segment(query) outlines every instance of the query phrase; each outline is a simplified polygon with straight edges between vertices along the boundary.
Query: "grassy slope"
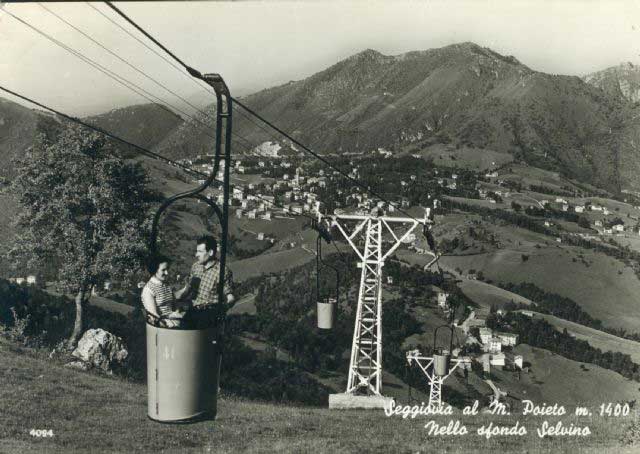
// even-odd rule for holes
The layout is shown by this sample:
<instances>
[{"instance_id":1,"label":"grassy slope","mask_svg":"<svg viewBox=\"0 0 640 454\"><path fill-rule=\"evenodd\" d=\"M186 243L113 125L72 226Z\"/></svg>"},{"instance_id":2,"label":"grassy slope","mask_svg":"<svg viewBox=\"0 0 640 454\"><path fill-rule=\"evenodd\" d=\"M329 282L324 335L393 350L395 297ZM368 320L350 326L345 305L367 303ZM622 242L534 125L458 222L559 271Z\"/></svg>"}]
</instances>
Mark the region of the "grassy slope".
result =
<instances>
[{"instance_id":1,"label":"grassy slope","mask_svg":"<svg viewBox=\"0 0 640 454\"><path fill-rule=\"evenodd\" d=\"M624 328L634 332L640 324L640 308L637 304L637 296L640 291L640 282L630 268L624 266L621 262L601 254L595 254L590 251L568 246L559 246L528 250L529 259L523 263L521 256L526 251L502 249L492 253L461 257L446 256L441 259L446 266L451 268L460 267L464 270L471 268L482 271L488 279L503 282L531 282L544 289L573 299L594 317L600 319L608 326ZM589 267L571 261L580 251L589 263Z\"/></svg>"},{"instance_id":2,"label":"grassy slope","mask_svg":"<svg viewBox=\"0 0 640 454\"><path fill-rule=\"evenodd\" d=\"M463 279L459 286L465 295L478 304L485 310L490 309L493 304L498 308L511 301L524 304L531 304L530 300L514 293L480 281Z\"/></svg>"},{"instance_id":3,"label":"grassy slope","mask_svg":"<svg viewBox=\"0 0 640 454\"><path fill-rule=\"evenodd\" d=\"M536 313L536 317L543 318L559 330L567 329L568 332L578 339L587 341L590 345L603 351L615 351L630 355L634 362L640 363L640 343L627 339L622 338L569 321L556 317L552 315Z\"/></svg>"},{"instance_id":4,"label":"grassy slope","mask_svg":"<svg viewBox=\"0 0 640 454\"><path fill-rule=\"evenodd\" d=\"M389 419L380 411L330 411L326 409L279 406L224 397L219 400L217 420L188 425L162 425L146 419L146 388L142 385L125 382L113 378L74 371L19 351L4 341L0 341L0 357L4 367L0 369L0 377L4 385L0 390L0 444L3 452L35 452L60 453L97 451L102 452L155 452L163 450L186 452L437 452L452 452L522 452L525 448L535 452L634 452L637 446L623 446L619 441L634 417L623 419L577 418L569 416L562 418L565 424L589 425L593 435L583 438L537 438L534 428L542 422L542 418L518 417L520 424L530 428L526 437L497 437L487 440L474 435L476 428L491 421L495 424L514 425L514 416L453 416L421 417L408 421L397 417ZM423 426L431 418L444 425L451 419L460 419L472 433L463 437L442 436L430 438ZM34 438L28 434L32 428L53 430L54 438ZM556 418L548 418L553 424Z\"/></svg>"},{"instance_id":5,"label":"grassy slope","mask_svg":"<svg viewBox=\"0 0 640 454\"><path fill-rule=\"evenodd\" d=\"M421 156L427 159L432 159L437 166L451 167L455 167L478 170L482 171L498 167L509 163L513 161L513 156L509 154L486 149L480 149L463 146L457 149L451 145L435 144L419 152Z\"/></svg>"},{"instance_id":6,"label":"grassy slope","mask_svg":"<svg viewBox=\"0 0 640 454\"><path fill-rule=\"evenodd\" d=\"M621 327L631 331L637 330L640 322L640 309L636 303L636 296L640 290L640 282L630 268L614 258L588 250L556 243L550 237L508 225L484 224L494 233L501 243L501 248L484 254L464 255L448 255L441 258L441 265L449 269L460 268L465 272L470 269L481 270L487 278L499 282L532 282L547 291L559 294L573 299L593 316L614 327ZM461 223L459 213L438 219L436 223L436 234L445 236ZM429 256L418 256L407 251L402 251L397 254L412 263L423 263ZM529 256L527 261L522 260L522 254Z\"/></svg>"},{"instance_id":7,"label":"grassy slope","mask_svg":"<svg viewBox=\"0 0 640 454\"><path fill-rule=\"evenodd\" d=\"M514 353L523 355L524 359L532 364L531 374L522 373L519 381L507 376L512 374L493 368L491 373L497 376L496 382L498 386L506 388L510 393L523 399L530 399L534 401L555 402L566 402L578 405L590 405L594 407L601 403L633 400L638 398L639 383L627 379L612 371L604 369L592 364L585 364L586 370L579 368L582 363L567 359L551 352L522 344L514 348Z\"/></svg>"},{"instance_id":8,"label":"grassy slope","mask_svg":"<svg viewBox=\"0 0 640 454\"><path fill-rule=\"evenodd\" d=\"M300 248L293 249L263 254L259 256L233 262L229 265L234 274L234 279L240 282L249 278L261 275L267 273L278 273L294 267L299 266L313 259L315 255Z\"/></svg>"}]
</instances>

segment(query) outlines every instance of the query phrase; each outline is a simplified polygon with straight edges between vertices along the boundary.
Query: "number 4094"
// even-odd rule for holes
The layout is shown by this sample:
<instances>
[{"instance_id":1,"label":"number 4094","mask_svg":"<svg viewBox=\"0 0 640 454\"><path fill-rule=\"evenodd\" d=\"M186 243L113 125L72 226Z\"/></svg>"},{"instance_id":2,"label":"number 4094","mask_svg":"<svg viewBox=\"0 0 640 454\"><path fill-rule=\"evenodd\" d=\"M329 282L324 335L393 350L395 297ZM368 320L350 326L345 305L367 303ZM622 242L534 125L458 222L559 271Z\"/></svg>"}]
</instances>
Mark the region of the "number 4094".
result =
<instances>
[{"instance_id":1,"label":"number 4094","mask_svg":"<svg viewBox=\"0 0 640 454\"><path fill-rule=\"evenodd\" d=\"M51 429L31 429L29 433L31 436L38 437L53 437L53 430Z\"/></svg>"}]
</instances>

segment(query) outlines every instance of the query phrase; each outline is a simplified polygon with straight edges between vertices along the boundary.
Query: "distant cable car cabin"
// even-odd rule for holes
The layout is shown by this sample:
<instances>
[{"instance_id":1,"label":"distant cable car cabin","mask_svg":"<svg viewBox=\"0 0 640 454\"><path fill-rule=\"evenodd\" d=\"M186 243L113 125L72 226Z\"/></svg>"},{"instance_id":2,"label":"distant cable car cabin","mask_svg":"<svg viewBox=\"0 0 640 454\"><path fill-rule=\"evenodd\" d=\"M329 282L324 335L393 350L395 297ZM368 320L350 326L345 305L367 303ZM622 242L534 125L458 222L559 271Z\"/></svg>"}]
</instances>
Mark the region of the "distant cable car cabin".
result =
<instances>
[{"instance_id":1,"label":"distant cable car cabin","mask_svg":"<svg viewBox=\"0 0 640 454\"><path fill-rule=\"evenodd\" d=\"M322 242L323 238L328 244L331 240L331 235L321 223L314 223L315 227L318 232L316 243L316 290L317 312L317 325L319 329L333 329L336 307L339 301L340 277L338 269L326 263L322 259ZM328 297L322 300L320 289L320 273L321 265L333 269L336 274L336 293L334 298Z\"/></svg>"}]
</instances>

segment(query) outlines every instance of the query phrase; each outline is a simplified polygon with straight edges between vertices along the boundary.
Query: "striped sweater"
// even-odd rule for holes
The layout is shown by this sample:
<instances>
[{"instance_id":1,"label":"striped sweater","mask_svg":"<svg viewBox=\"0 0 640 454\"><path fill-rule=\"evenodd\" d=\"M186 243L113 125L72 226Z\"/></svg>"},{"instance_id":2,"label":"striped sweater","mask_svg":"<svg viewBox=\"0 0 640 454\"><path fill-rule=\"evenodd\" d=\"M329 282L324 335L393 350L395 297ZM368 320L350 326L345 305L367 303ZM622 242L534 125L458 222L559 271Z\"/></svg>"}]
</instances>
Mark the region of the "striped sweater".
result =
<instances>
[{"instance_id":1,"label":"striped sweater","mask_svg":"<svg viewBox=\"0 0 640 454\"><path fill-rule=\"evenodd\" d=\"M155 301L155 308L150 308L145 305L147 312L152 312L154 311L149 309L156 309L157 314L161 317L164 317L171 313L173 309L174 295L173 291L171 287L163 283L153 276L145 286L142 293L142 298L143 302L151 300Z\"/></svg>"}]
</instances>

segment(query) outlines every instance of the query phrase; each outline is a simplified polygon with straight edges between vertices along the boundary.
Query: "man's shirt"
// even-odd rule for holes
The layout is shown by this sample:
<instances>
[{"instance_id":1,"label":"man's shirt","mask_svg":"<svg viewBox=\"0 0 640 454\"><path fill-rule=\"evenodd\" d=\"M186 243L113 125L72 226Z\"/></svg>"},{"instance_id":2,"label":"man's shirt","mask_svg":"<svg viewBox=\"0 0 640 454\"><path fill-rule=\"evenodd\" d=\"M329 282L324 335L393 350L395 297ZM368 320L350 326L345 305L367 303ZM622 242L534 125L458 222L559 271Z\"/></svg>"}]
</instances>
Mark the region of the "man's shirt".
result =
<instances>
[{"instance_id":1,"label":"man's shirt","mask_svg":"<svg viewBox=\"0 0 640 454\"><path fill-rule=\"evenodd\" d=\"M209 304L218 304L217 286L219 281L220 271L220 266L219 261L211 261L203 265L196 262L192 267L190 277L200 281L196 286L196 295L193 299L193 306L199 306ZM233 293L233 280L231 271L226 266L224 284L224 295L226 296ZM226 297L224 302L226 304Z\"/></svg>"}]
</instances>

